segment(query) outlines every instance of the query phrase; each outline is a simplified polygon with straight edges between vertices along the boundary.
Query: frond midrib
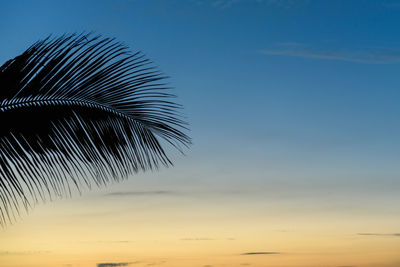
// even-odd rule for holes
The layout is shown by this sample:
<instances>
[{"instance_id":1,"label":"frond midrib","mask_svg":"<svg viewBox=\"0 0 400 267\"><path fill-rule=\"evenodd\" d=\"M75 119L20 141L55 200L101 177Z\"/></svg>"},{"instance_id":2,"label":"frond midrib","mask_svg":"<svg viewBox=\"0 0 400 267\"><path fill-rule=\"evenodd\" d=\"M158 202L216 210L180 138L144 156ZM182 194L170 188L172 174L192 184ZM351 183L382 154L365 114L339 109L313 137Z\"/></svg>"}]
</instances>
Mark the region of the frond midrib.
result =
<instances>
[{"instance_id":1,"label":"frond midrib","mask_svg":"<svg viewBox=\"0 0 400 267\"><path fill-rule=\"evenodd\" d=\"M129 120L134 120L133 117L111 106L103 104L90 100L84 100L75 98L67 97L46 97L40 96L42 97L29 98L31 97L19 98L14 98L10 100L3 100L0 105L0 111L5 112L11 110L20 108L33 107L54 106L58 106L62 105L67 106L77 106L93 108L100 109L107 112L110 112L120 117L125 118Z\"/></svg>"}]
</instances>

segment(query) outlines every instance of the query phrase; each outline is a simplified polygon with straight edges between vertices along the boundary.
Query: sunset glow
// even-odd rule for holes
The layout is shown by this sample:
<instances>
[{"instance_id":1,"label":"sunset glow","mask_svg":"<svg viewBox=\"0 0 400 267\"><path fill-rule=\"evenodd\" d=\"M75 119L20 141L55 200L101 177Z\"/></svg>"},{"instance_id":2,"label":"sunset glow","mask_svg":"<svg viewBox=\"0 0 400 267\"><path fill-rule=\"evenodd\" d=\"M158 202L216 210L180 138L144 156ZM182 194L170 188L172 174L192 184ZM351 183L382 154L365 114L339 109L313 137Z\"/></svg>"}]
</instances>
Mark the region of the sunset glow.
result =
<instances>
[{"instance_id":1,"label":"sunset glow","mask_svg":"<svg viewBox=\"0 0 400 267\"><path fill-rule=\"evenodd\" d=\"M23 52L31 44L51 34L91 31L116 38L134 51L143 51L169 78L168 82L189 124L193 145L183 149L185 155L168 148L174 166L132 175L125 181L72 193L73 197L38 203L27 212L22 212L16 221L0 230L0 267L115 267L119 266L216 267L400 267L400 37L400 4L394 1L241 0L167 0L9 1L3 0L0 9L2 43L1 41L0 65Z\"/></svg>"}]
</instances>

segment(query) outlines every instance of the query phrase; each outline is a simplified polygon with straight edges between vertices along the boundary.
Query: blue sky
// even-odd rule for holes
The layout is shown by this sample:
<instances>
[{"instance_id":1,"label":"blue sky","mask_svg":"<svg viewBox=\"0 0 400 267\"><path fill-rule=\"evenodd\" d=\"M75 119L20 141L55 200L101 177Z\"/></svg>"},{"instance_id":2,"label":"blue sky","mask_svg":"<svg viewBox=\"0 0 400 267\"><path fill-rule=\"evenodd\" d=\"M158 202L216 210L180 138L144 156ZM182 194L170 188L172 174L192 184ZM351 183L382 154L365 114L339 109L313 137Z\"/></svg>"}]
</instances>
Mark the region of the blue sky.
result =
<instances>
[{"instance_id":1,"label":"blue sky","mask_svg":"<svg viewBox=\"0 0 400 267\"><path fill-rule=\"evenodd\" d=\"M400 158L398 137L400 133L398 119L400 112L398 86L400 82L398 71L400 60L400 44L399 27L400 1L315 1L311 0L183 1L117 1L4 1L1 12L2 22L0 29L3 39L0 60L4 61L20 53L31 43L52 33L91 31L116 37L136 50L141 50L168 74L190 123L194 145L188 153L192 165L216 163L227 168L259 171L275 169L284 176L291 176L290 169L296 169L296 176L339 176L352 177L375 173L380 177L391 177L400 170L396 165Z\"/></svg>"}]
</instances>

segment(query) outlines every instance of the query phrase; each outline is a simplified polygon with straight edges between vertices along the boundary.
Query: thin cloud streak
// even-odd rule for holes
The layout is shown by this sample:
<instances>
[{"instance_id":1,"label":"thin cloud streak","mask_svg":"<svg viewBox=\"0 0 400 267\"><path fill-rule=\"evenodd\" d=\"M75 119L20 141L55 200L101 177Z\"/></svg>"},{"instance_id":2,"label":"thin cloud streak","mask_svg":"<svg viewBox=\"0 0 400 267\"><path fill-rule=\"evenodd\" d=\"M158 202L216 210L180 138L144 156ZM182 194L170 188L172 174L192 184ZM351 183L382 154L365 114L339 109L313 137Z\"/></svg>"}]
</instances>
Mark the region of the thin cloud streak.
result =
<instances>
[{"instance_id":1,"label":"thin cloud streak","mask_svg":"<svg viewBox=\"0 0 400 267\"><path fill-rule=\"evenodd\" d=\"M120 262L118 263L97 263L97 267L114 267L127 266L140 263L141 262Z\"/></svg>"},{"instance_id":2,"label":"thin cloud streak","mask_svg":"<svg viewBox=\"0 0 400 267\"><path fill-rule=\"evenodd\" d=\"M279 252L249 252L245 253L240 254L242 255L277 255L282 253Z\"/></svg>"},{"instance_id":3,"label":"thin cloud streak","mask_svg":"<svg viewBox=\"0 0 400 267\"><path fill-rule=\"evenodd\" d=\"M305 58L325 60L332 60L368 64L393 64L400 63L400 50L386 49L371 49L356 51L350 51L330 49L323 49L315 48L302 44L293 42L291 43L282 43L273 48L260 50L259 53L266 55L277 56L287 56Z\"/></svg>"},{"instance_id":4,"label":"thin cloud streak","mask_svg":"<svg viewBox=\"0 0 400 267\"><path fill-rule=\"evenodd\" d=\"M253 194L258 191L251 190L253 191L237 190L187 190L183 191L165 190L150 190L148 191L120 191L103 194L103 196L117 197L136 196L158 195L161 196L199 196L204 197L204 195L230 195L249 194ZM260 194L264 192L259 191Z\"/></svg>"},{"instance_id":5,"label":"thin cloud streak","mask_svg":"<svg viewBox=\"0 0 400 267\"><path fill-rule=\"evenodd\" d=\"M356 235L367 236L385 236L400 237L400 233L390 233L388 234L384 233L359 233Z\"/></svg>"},{"instance_id":6,"label":"thin cloud streak","mask_svg":"<svg viewBox=\"0 0 400 267\"><path fill-rule=\"evenodd\" d=\"M179 240L186 241L213 241L217 239L209 238L183 238Z\"/></svg>"}]
</instances>

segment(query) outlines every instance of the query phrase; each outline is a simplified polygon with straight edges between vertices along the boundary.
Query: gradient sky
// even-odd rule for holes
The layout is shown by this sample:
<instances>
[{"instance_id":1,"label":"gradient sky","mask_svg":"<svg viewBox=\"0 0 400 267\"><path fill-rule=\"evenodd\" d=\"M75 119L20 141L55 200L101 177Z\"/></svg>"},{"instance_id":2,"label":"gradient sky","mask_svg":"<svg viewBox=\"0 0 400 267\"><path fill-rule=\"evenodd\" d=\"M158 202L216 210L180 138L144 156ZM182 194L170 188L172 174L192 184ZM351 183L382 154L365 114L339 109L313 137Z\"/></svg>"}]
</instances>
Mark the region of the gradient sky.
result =
<instances>
[{"instance_id":1,"label":"gradient sky","mask_svg":"<svg viewBox=\"0 0 400 267\"><path fill-rule=\"evenodd\" d=\"M120 266L211 267L396 267L400 266L400 122L400 1L389 0L375 1L340 0L330 1L308 0L186 0L2 1L0 7L1 63L21 53L33 42L50 34L91 31L114 37L136 50L141 50L168 75L190 124L193 146L183 155L173 154L174 167L156 172L136 175L124 183L86 192L81 196L39 205L15 224L0 231L0 267L51 267L56 266L107 267Z\"/></svg>"}]
</instances>

